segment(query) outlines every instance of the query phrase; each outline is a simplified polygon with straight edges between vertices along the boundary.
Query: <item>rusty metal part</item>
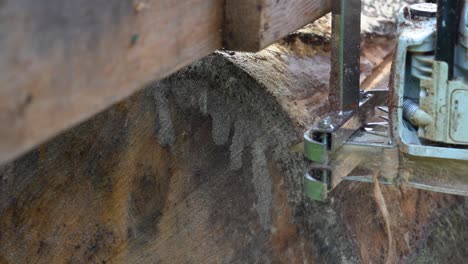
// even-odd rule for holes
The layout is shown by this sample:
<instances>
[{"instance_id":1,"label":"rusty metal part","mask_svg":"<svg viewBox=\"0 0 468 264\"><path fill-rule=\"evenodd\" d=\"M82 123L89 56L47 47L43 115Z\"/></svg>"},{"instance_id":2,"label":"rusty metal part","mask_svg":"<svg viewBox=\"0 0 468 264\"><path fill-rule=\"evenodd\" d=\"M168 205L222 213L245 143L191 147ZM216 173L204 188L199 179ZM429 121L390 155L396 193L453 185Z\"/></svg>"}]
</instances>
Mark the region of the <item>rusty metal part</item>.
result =
<instances>
[{"instance_id":1,"label":"rusty metal part","mask_svg":"<svg viewBox=\"0 0 468 264\"><path fill-rule=\"evenodd\" d=\"M330 78L330 101L333 109L338 112L342 112L355 110L359 107L360 63L360 28L361 0L334 0L332 14L332 52L331 56L332 68Z\"/></svg>"}]
</instances>

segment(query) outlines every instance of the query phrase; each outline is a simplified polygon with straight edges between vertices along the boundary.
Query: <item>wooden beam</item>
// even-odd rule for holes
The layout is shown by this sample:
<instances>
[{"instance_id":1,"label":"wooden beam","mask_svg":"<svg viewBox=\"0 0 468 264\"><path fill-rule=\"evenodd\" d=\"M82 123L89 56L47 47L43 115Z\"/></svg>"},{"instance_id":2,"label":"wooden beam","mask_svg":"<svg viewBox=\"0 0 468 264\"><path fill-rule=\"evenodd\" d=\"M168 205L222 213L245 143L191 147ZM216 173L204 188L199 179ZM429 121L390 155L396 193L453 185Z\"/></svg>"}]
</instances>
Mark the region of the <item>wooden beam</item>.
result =
<instances>
[{"instance_id":1,"label":"wooden beam","mask_svg":"<svg viewBox=\"0 0 468 264\"><path fill-rule=\"evenodd\" d=\"M273 43L286 36L286 35L319 18L331 11L331 0L296 0L292 1L286 0L259 0L255 1L249 0L226 0L224 36L225 46L227 49L247 51L257 51Z\"/></svg>"},{"instance_id":2,"label":"wooden beam","mask_svg":"<svg viewBox=\"0 0 468 264\"><path fill-rule=\"evenodd\" d=\"M228 48L239 50L258 50L328 12L330 8L330 1L276 1L268 0L256 1L257 5L249 3L255 1L193 0L97 1L91 0L65 2L58 0L49 1L45 4L32 0L2 2L0 14L0 163L13 158L130 95L153 80L158 80L201 58L222 47L224 13L226 17L225 43Z\"/></svg>"},{"instance_id":3,"label":"wooden beam","mask_svg":"<svg viewBox=\"0 0 468 264\"><path fill-rule=\"evenodd\" d=\"M45 3L32 0L3 2L0 13L0 162L12 158L54 135L97 113L131 94L153 80L160 79L221 47L222 39L220 32L223 16L223 0L162 0L130 1L67 1L55 0Z\"/></svg>"}]
</instances>

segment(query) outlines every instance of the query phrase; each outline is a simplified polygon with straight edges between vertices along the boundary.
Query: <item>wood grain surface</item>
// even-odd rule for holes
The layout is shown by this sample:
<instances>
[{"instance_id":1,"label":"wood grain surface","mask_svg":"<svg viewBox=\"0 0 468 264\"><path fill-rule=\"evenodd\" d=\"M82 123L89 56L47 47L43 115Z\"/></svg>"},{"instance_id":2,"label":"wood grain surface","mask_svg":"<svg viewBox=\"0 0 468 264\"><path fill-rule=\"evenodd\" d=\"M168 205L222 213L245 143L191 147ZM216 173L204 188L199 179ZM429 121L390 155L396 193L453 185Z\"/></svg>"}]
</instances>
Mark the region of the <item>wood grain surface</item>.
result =
<instances>
[{"instance_id":1,"label":"wood grain surface","mask_svg":"<svg viewBox=\"0 0 468 264\"><path fill-rule=\"evenodd\" d=\"M284 37L288 34L321 17L331 11L331 0L297 0L293 1L283 0L260 0L256 1L244 0L226 0L226 19L224 31L225 48L229 49L247 51L257 51L271 44Z\"/></svg>"},{"instance_id":2,"label":"wood grain surface","mask_svg":"<svg viewBox=\"0 0 468 264\"><path fill-rule=\"evenodd\" d=\"M81 1L67 1L55 0L44 2L30 0L0 1L0 109L0 162L13 158L43 141L99 112L136 91L151 81L162 78L221 47L222 39L220 32L223 16L223 0L190 0L100 1L89 0Z\"/></svg>"},{"instance_id":3,"label":"wood grain surface","mask_svg":"<svg viewBox=\"0 0 468 264\"><path fill-rule=\"evenodd\" d=\"M307 243L299 234L298 222L294 216L296 210L290 203L290 198L301 194L298 187L290 188L292 171L285 178L283 165L279 161L281 156L284 162L301 163L301 154L281 153L294 134L285 115L274 110L278 107L274 99L260 89L251 90L256 84L248 75L234 65L223 67L227 62L222 55L217 55L165 81L153 85L34 150L23 157L2 167L0 171L0 262L15 263L216 263L224 262L243 263L278 261L298 263L311 256ZM247 103L248 100L262 100L262 104Z\"/></svg>"},{"instance_id":4,"label":"wood grain surface","mask_svg":"<svg viewBox=\"0 0 468 264\"><path fill-rule=\"evenodd\" d=\"M223 31L236 33L225 35L225 46L234 49L243 49L244 45L259 50L329 11L329 1L262 1L258 4L254 1L229 1L225 4L223 0L179 0L69 1L51 0L46 4L33 0L0 1L0 114L0 163L12 159L44 141L101 111L135 92L151 81L158 80L203 57L222 47ZM224 23L228 28L222 29L225 12L228 18L235 19L235 23Z\"/></svg>"}]
</instances>

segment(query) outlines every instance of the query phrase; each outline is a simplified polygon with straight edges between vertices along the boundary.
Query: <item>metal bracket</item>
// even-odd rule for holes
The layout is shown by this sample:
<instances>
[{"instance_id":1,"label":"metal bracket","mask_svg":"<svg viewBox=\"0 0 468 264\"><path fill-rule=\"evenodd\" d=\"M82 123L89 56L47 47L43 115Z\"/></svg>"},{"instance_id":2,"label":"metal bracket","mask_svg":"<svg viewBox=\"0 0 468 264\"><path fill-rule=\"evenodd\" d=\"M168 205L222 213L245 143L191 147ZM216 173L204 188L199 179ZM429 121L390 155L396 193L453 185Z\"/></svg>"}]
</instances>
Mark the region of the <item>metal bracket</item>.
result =
<instances>
[{"instance_id":1,"label":"metal bracket","mask_svg":"<svg viewBox=\"0 0 468 264\"><path fill-rule=\"evenodd\" d=\"M333 0L332 33L332 56L329 99L331 107L331 113L304 134L304 155L313 162L305 175L304 190L306 195L315 200L323 200L327 198L327 194L343 180L349 180L369 182L375 180L373 175L379 174L379 181L389 184L394 184L444 193L468 195L468 174L467 149L459 146L433 146L431 142L420 144L419 138L446 143L466 143L459 133L456 142L452 139L436 140L428 135L431 131L425 128L414 135L413 131L401 130L403 127L404 90L394 88L390 100L390 117L375 115L376 108L387 105L388 91L380 90L376 91L360 92L359 87L360 72L359 68L360 20L360 0ZM406 87L404 75L407 60L406 55L410 47L413 52L426 52L434 49L424 41L434 34L435 19L427 22L421 21L426 26L416 31L410 30L401 36L397 48L395 69L393 79L394 86ZM461 131L462 126L458 123L460 110L456 107L452 115L454 121L452 125ZM457 99L464 100L467 92L458 92L454 104L458 107ZM428 118L420 115L421 119L414 119L418 125L427 123ZM440 119L435 125L440 130L446 129L448 124L440 123ZM434 107L430 101L428 109L440 112L441 107ZM377 117L391 122L368 122ZM411 136L404 142L402 131ZM436 86L446 92L445 86L440 83ZM414 97L422 97L417 88ZM424 107L425 101L420 100L420 104ZM433 67L433 71L437 72L438 67ZM453 47L449 47L449 52L453 52ZM383 131L378 131L377 127L381 127ZM465 91L464 87L456 90ZM413 37L416 32L419 38ZM438 100L439 105L445 102ZM411 115L411 120L417 116ZM404 17L404 12L399 16ZM388 113L388 107L384 112Z\"/></svg>"},{"instance_id":2,"label":"metal bracket","mask_svg":"<svg viewBox=\"0 0 468 264\"><path fill-rule=\"evenodd\" d=\"M330 115L322 119L322 121L308 130L304 135L305 142L304 149L305 156L312 161L324 164L323 158L327 153L337 151L346 141L352 135L359 129L365 125L368 118L374 116L375 107L384 105L386 102L388 90L374 90L366 92L362 92L360 96L361 98L358 109L354 111L342 112L334 112ZM327 140L326 146L323 140L325 136Z\"/></svg>"},{"instance_id":3,"label":"metal bracket","mask_svg":"<svg viewBox=\"0 0 468 264\"><path fill-rule=\"evenodd\" d=\"M359 106L357 110L344 113L333 113L321 120L318 124L307 131L304 135L304 155L314 163L305 176L305 192L311 199L321 200L325 199L328 191L336 187L341 181L346 176L361 163L362 159L366 155L361 155L358 145L363 145L361 141L352 142L349 137L358 138L359 131L366 124L368 117L374 117L376 107L386 104L387 90L374 90L376 91L361 92ZM369 146L370 148L375 147L378 151L383 143L386 148L390 140L385 136L382 144L376 144ZM364 142L371 142L368 138ZM351 147L352 151L348 151Z\"/></svg>"}]
</instances>

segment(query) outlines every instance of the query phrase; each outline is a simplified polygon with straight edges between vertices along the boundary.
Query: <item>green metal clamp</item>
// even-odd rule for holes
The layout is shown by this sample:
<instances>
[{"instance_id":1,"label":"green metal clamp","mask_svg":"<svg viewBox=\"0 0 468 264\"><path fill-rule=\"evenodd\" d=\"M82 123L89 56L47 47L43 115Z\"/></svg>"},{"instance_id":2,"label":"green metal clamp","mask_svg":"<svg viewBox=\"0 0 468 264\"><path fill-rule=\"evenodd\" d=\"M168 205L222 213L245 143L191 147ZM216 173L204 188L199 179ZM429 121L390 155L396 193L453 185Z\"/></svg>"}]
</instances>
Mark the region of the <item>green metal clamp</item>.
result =
<instances>
[{"instance_id":1,"label":"green metal clamp","mask_svg":"<svg viewBox=\"0 0 468 264\"><path fill-rule=\"evenodd\" d=\"M326 133L323 133L319 141L312 138L312 133L313 129L307 131L304 135L304 156L313 162L325 165L328 163L328 152L327 147L328 141ZM328 186L328 170L323 170L321 174L321 180L316 179L311 175L309 171L304 175L304 192L306 196L313 200L323 201L327 198Z\"/></svg>"},{"instance_id":2,"label":"green metal clamp","mask_svg":"<svg viewBox=\"0 0 468 264\"><path fill-rule=\"evenodd\" d=\"M312 200L323 201L327 198L327 188L328 188L327 184L321 181L315 179L307 172L304 177L304 194Z\"/></svg>"}]
</instances>

